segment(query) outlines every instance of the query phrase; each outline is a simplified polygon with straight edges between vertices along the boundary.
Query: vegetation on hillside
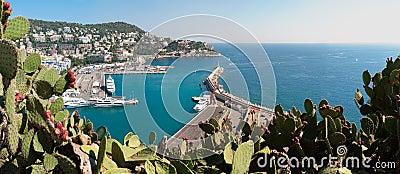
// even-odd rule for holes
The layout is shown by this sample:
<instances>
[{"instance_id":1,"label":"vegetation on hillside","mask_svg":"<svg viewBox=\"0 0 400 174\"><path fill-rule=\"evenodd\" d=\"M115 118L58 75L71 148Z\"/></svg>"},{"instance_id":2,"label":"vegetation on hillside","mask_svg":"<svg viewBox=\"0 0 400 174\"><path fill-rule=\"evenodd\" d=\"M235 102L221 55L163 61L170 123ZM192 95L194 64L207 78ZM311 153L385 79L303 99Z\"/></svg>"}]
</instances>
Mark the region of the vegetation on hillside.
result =
<instances>
[{"instance_id":1,"label":"vegetation on hillside","mask_svg":"<svg viewBox=\"0 0 400 174\"><path fill-rule=\"evenodd\" d=\"M119 33L134 33L136 32L142 34L146 32L143 30L135 25L130 24L123 22L113 22L97 24L84 24L74 23L55 21L54 22L50 21L46 21L33 19L29 19L32 28L39 28L37 27L44 29L55 30L56 31L61 28L62 29L65 27L76 28L80 28L95 29L100 32L99 33L99 34L104 35L109 31L116 31Z\"/></svg>"}]
</instances>

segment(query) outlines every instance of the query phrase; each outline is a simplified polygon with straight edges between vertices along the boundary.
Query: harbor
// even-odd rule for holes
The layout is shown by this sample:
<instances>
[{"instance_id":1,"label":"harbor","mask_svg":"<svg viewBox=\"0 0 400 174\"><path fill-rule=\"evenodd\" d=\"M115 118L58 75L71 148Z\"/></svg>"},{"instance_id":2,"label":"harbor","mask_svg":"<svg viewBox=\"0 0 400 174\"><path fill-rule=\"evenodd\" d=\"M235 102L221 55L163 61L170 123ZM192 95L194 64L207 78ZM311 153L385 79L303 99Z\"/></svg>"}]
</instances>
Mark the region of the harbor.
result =
<instances>
[{"instance_id":1,"label":"harbor","mask_svg":"<svg viewBox=\"0 0 400 174\"><path fill-rule=\"evenodd\" d=\"M154 66L139 64L135 64L131 62L127 62L125 63L104 64L96 65L92 65L84 67L79 68L76 72L76 89L66 91L63 96L65 108L69 109L73 109L81 107L86 107L90 106L97 107L121 107L125 105L134 105L139 103L138 99L133 98L131 99L127 99L126 96L113 96L116 90L114 80L111 75L122 74L165 74L167 70L174 67L168 66Z\"/></svg>"},{"instance_id":2,"label":"harbor","mask_svg":"<svg viewBox=\"0 0 400 174\"><path fill-rule=\"evenodd\" d=\"M204 84L211 95L209 98L209 103L187 124L167 140L167 147L178 147L184 139L195 140L199 140L204 137L204 133L197 124L213 118L219 121L224 118L227 117L231 118L233 128L239 131L239 125L241 121L245 121L251 125L267 126L268 121L272 119L274 112L272 109L252 103L249 101L236 96L224 90L222 85L218 84L218 80L224 71L223 67L218 65L210 75L205 79ZM193 146L197 148L201 146L201 141L195 141ZM201 101L201 96L194 96L191 100ZM199 103L192 109L195 109Z\"/></svg>"}]
</instances>

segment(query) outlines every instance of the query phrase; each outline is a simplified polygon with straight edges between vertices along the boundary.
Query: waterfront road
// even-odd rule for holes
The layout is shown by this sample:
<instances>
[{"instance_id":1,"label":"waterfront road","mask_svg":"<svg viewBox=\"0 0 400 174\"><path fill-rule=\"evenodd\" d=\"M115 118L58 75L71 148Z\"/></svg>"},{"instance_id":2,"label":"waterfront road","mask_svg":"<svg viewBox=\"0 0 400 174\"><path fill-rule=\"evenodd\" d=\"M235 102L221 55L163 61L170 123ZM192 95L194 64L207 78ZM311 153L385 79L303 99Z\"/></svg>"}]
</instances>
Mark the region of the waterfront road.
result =
<instances>
[{"instance_id":1,"label":"waterfront road","mask_svg":"<svg viewBox=\"0 0 400 174\"><path fill-rule=\"evenodd\" d=\"M191 140L196 140L201 138L204 134L204 132L202 131L198 125L201 121L205 121L211 118L215 118L218 120L220 116L221 116L224 109L219 106L215 105L209 105L203 110L199 113L187 124L170 138L168 140L168 147L175 147L181 143L183 137L186 137Z\"/></svg>"}]
</instances>

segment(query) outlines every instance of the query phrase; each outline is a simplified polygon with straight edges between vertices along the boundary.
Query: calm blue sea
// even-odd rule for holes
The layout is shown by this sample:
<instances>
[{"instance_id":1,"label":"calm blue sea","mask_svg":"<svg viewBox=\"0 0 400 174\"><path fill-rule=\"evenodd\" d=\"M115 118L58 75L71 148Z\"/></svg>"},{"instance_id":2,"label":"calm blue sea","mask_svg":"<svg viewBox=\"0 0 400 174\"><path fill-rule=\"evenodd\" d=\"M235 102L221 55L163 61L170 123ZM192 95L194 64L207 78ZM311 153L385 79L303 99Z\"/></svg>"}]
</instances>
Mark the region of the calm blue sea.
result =
<instances>
[{"instance_id":1,"label":"calm blue sea","mask_svg":"<svg viewBox=\"0 0 400 174\"><path fill-rule=\"evenodd\" d=\"M227 44L213 44L216 50L226 57L206 57L171 59L164 59L148 62L154 65L170 65L175 66L166 75L158 74L113 75L116 85L117 91L115 95L123 95L129 98L137 98L141 104L122 108L79 108L80 113L92 121L97 127L101 125L106 126L113 137L121 141L127 132L133 131L141 137L143 142L147 142L149 133L152 129L157 133L159 141L163 135L172 135L177 131L196 114L191 108L196 104L190 100L192 96L197 96L206 89L201 83L218 63L226 69L221 82L227 90L234 94L269 107L274 107L276 98L276 104L281 103L288 111L293 105L303 110L303 103L305 98L311 98L316 104L322 99L327 99L333 105L341 105L345 107L345 116L352 122L357 122L361 117L354 103L353 98L355 90L362 87L361 73L366 69L374 73L384 68L386 57L397 57L400 53L400 45L382 44L264 44L260 47L254 44L241 44L237 47ZM261 53L257 48L261 48L266 51L271 62L272 67ZM243 54L240 50L247 52Z\"/></svg>"}]
</instances>

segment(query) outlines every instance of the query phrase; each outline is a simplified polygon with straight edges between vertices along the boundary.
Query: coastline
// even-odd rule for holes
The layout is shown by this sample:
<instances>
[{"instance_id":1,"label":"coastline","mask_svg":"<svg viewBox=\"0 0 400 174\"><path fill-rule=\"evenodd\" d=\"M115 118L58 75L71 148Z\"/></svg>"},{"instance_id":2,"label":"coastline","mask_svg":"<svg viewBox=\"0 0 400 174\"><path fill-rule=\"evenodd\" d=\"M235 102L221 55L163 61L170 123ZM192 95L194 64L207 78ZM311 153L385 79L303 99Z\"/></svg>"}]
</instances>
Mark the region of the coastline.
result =
<instances>
[{"instance_id":1,"label":"coastline","mask_svg":"<svg viewBox=\"0 0 400 174\"><path fill-rule=\"evenodd\" d=\"M215 53L211 53L199 54L186 54L177 56L175 55L157 55L153 58L155 59L172 58L177 58L194 57L219 57L224 56L220 53L216 52Z\"/></svg>"}]
</instances>

